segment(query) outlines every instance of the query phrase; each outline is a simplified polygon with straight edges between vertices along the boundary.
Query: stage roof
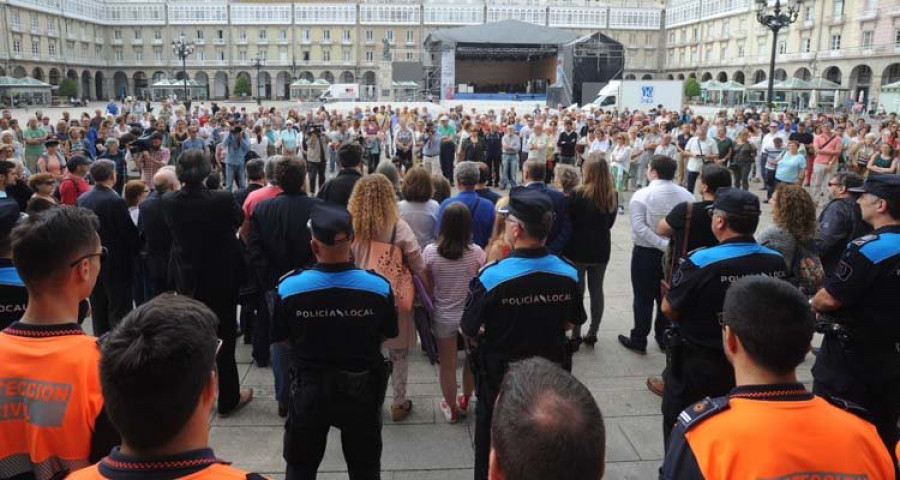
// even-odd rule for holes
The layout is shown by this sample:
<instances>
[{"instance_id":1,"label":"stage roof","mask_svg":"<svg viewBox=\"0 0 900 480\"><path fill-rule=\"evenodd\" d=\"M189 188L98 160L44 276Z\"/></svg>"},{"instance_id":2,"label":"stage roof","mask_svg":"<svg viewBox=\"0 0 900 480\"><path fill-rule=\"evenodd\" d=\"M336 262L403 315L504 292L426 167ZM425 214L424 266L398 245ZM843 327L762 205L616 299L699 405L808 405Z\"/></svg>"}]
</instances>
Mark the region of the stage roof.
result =
<instances>
[{"instance_id":1,"label":"stage roof","mask_svg":"<svg viewBox=\"0 0 900 480\"><path fill-rule=\"evenodd\" d=\"M554 45L565 44L581 38L577 35L567 31L514 20L506 20L497 22L436 31L429 35L425 43L433 43L440 42L451 45L460 44L487 44L510 45Z\"/></svg>"}]
</instances>

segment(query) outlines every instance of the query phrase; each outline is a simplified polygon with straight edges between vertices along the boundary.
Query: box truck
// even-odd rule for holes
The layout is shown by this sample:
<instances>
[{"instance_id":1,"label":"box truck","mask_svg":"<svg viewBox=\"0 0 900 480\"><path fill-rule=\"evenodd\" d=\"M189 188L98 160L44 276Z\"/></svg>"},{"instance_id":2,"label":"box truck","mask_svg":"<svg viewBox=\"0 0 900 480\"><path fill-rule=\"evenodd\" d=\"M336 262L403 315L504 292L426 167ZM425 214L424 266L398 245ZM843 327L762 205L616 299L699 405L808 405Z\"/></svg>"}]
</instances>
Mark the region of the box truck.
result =
<instances>
[{"instance_id":1,"label":"box truck","mask_svg":"<svg viewBox=\"0 0 900 480\"><path fill-rule=\"evenodd\" d=\"M347 101L358 101L360 97L360 88L359 84L331 84L319 97L319 101L322 102Z\"/></svg>"},{"instance_id":2,"label":"box truck","mask_svg":"<svg viewBox=\"0 0 900 480\"><path fill-rule=\"evenodd\" d=\"M607 110L623 110L627 108L631 110L640 110L647 111L660 105L669 110L680 110L683 106L683 94L684 88L682 80L612 80L599 91L596 99L582 108L589 110L593 107L598 107Z\"/></svg>"}]
</instances>

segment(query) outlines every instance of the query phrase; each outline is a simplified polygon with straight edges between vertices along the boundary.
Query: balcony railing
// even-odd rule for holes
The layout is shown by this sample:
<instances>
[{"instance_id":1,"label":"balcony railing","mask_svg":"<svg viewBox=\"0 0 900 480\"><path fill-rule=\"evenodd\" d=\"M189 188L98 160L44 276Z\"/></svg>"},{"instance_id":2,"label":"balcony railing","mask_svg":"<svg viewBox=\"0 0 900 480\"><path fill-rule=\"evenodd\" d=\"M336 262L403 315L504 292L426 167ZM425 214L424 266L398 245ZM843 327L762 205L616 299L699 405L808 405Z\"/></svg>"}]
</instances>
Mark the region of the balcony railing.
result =
<instances>
[{"instance_id":1,"label":"balcony railing","mask_svg":"<svg viewBox=\"0 0 900 480\"><path fill-rule=\"evenodd\" d=\"M225 39L219 38L217 38L213 40L213 44L216 45L225 45Z\"/></svg>"},{"instance_id":2,"label":"balcony railing","mask_svg":"<svg viewBox=\"0 0 900 480\"><path fill-rule=\"evenodd\" d=\"M269 42L267 38L258 38L256 43L259 45L267 45Z\"/></svg>"},{"instance_id":3,"label":"balcony railing","mask_svg":"<svg viewBox=\"0 0 900 480\"><path fill-rule=\"evenodd\" d=\"M206 44L205 38L196 38L194 41L195 45L199 45L202 46Z\"/></svg>"},{"instance_id":4,"label":"balcony railing","mask_svg":"<svg viewBox=\"0 0 900 480\"><path fill-rule=\"evenodd\" d=\"M58 31L55 29L48 29L47 32L47 36L51 37L55 37L54 38L58 36Z\"/></svg>"},{"instance_id":5,"label":"balcony railing","mask_svg":"<svg viewBox=\"0 0 900 480\"><path fill-rule=\"evenodd\" d=\"M861 21L874 19L877 15L877 11L873 9L871 10L861 11L857 18Z\"/></svg>"},{"instance_id":6,"label":"balcony railing","mask_svg":"<svg viewBox=\"0 0 900 480\"><path fill-rule=\"evenodd\" d=\"M123 40L120 38L117 39L115 38L111 40L111 44L114 45L121 45L123 44Z\"/></svg>"},{"instance_id":7,"label":"balcony railing","mask_svg":"<svg viewBox=\"0 0 900 480\"><path fill-rule=\"evenodd\" d=\"M143 39L141 38L136 38L132 40L132 45L143 45Z\"/></svg>"},{"instance_id":8,"label":"balcony railing","mask_svg":"<svg viewBox=\"0 0 900 480\"><path fill-rule=\"evenodd\" d=\"M13 31L20 32L23 30L22 27L23 26L19 23L11 23L10 25L10 29Z\"/></svg>"},{"instance_id":9,"label":"balcony railing","mask_svg":"<svg viewBox=\"0 0 900 480\"><path fill-rule=\"evenodd\" d=\"M238 45L247 45L248 43L248 39L246 38L239 38L234 42Z\"/></svg>"}]
</instances>

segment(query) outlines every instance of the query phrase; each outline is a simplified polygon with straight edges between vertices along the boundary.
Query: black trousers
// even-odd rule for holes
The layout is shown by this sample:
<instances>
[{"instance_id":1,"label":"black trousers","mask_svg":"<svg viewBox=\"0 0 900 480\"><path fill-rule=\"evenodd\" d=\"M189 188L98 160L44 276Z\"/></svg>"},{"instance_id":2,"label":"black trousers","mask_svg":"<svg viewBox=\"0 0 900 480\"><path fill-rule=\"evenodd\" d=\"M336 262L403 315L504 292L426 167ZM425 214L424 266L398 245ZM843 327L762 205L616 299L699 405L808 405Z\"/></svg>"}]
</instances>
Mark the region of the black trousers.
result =
<instances>
[{"instance_id":1,"label":"black trousers","mask_svg":"<svg viewBox=\"0 0 900 480\"><path fill-rule=\"evenodd\" d=\"M222 414L233 409L238 403L240 399L240 387L235 355L237 328L236 307L237 291L231 292L225 290L213 293L196 294L195 299L205 304L217 315L219 322L217 335L223 342L216 359L218 374L218 411Z\"/></svg>"},{"instance_id":2,"label":"black trousers","mask_svg":"<svg viewBox=\"0 0 900 480\"><path fill-rule=\"evenodd\" d=\"M476 393L478 400L476 404L475 457L474 480L487 480L488 476L490 452L491 448L491 425L494 405L496 401L503 378L513 359L503 359L491 354L479 354L479 360L481 364L477 370L476 381ZM548 359L555 362L568 371L571 371L571 356L567 355L567 358Z\"/></svg>"},{"instance_id":3,"label":"black trousers","mask_svg":"<svg viewBox=\"0 0 900 480\"><path fill-rule=\"evenodd\" d=\"M669 361L663 373L665 385L661 409L663 417L664 448L668 448L669 437L679 414L686 408L708 396L713 397L726 395L735 385L733 369L722 351L708 348L683 345L679 347L670 346L671 351L667 353Z\"/></svg>"},{"instance_id":4,"label":"black trousers","mask_svg":"<svg viewBox=\"0 0 900 480\"><path fill-rule=\"evenodd\" d=\"M355 378L337 378L320 372L302 371L294 367L292 371L291 396L288 418L285 431L283 456L287 463L286 480L314 480L325 452L328 432L333 425L341 430L341 444L348 470L350 480L380 480L382 441L381 414L388 377L374 372L355 374Z\"/></svg>"},{"instance_id":5,"label":"black trousers","mask_svg":"<svg viewBox=\"0 0 900 480\"><path fill-rule=\"evenodd\" d=\"M634 327L631 331L630 338L635 345L646 347L647 339L653 324L656 341L660 344L664 344L663 336L667 325L667 321L661 312L661 302L660 283L663 278L662 262L663 252L653 248L635 246L632 253L631 268L631 274L633 294ZM655 323L653 319L654 310L656 314Z\"/></svg>"},{"instance_id":6,"label":"black trousers","mask_svg":"<svg viewBox=\"0 0 900 480\"><path fill-rule=\"evenodd\" d=\"M440 148L440 161L442 173L452 184L453 182L453 173L455 154L455 145L451 142L442 142Z\"/></svg>"},{"instance_id":7,"label":"black trousers","mask_svg":"<svg viewBox=\"0 0 900 480\"><path fill-rule=\"evenodd\" d=\"M90 298L92 312L91 317L94 335L98 337L112 330L133 308L133 271L118 272L100 276L91 293Z\"/></svg>"},{"instance_id":8,"label":"black trousers","mask_svg":"<svg viewBox=\"0 0 900 480\"><path fill-rule=\"evenodd\" d=\"M317 162L308 162L308 171L310 195L314 195L324 184L326 180L326 161L324 160Z\"/></svg>"},{"instance_id":9,"label":"black trousers","mask_svg":"<svg viewBox=\"0 0 900 480\"><path fill-rule=\"evenodd\" d=\"M879 435L893 457L896 467L897 461L895 448L900 437L898 422L900 418L900 376L894 374L892 380L884 379L884 365L864 365L856 359L853 352L844 349L840 340L831 336L825 336L812 371L814 379L813 393L822 397L834 396L854 403L866 409ZM855 348L866 348L859 346Z\"/></svg>"},{"instance_id":10,"label":"black trousers","mask_svg":"<svg viewBox=\"0 0 900 480\"><path fill-rule=\"evenodd\" d=\"M501 155L496 157L488 157L487 161L490 171L490 182L495 186L499 185L501 174L500 170L501 168Z\"/></svg>"}]
</instances>

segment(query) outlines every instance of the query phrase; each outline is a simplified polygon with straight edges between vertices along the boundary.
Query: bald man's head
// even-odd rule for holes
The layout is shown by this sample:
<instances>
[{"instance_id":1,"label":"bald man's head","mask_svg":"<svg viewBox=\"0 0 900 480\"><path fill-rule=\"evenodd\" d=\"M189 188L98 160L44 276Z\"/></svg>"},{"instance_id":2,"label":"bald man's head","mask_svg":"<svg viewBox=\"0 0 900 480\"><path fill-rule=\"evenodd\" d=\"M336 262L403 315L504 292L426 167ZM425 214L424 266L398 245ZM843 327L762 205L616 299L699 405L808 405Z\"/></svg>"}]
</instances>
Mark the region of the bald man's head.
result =
<instances>
[{"instance_id":1,"label":"bald man's head","mask_svg":"<svg viewBox=\"0 0 900 480\"><path fill-rule=\"evenodd\" d=\"M153 180L154 188L159 195L180 189L180 183L174 170L169 168L162 168L154 175Z\"/></svg>"}]
</instances>

